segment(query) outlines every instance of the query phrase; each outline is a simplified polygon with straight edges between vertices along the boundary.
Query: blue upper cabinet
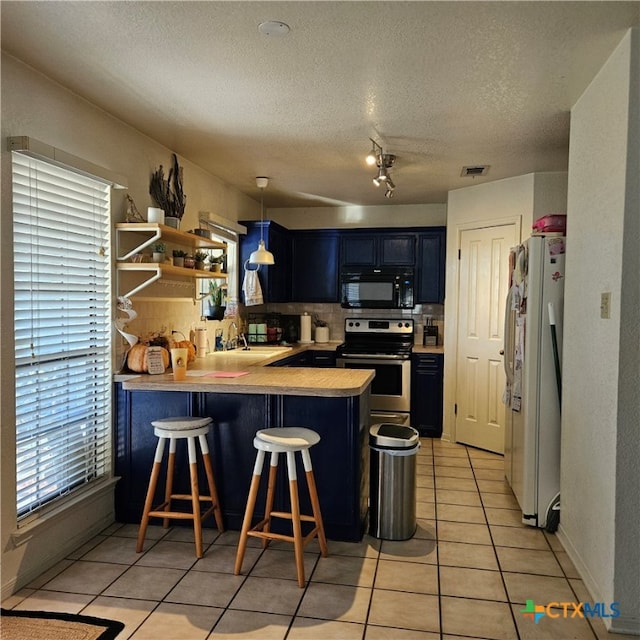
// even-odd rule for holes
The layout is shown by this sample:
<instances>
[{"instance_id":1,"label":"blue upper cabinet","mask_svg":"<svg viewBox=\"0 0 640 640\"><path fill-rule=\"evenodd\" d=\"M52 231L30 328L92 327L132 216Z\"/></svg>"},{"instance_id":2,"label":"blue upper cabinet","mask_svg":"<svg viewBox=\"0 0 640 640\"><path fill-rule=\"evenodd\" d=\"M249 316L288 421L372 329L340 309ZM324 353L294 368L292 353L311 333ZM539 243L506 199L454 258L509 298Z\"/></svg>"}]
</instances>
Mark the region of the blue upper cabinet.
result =
<instances>
[{"instance_id":1,"label":"blue upper cabinet","mask_svg":"<svg viewBox=\"0 0 640 640\"><path fill-rule=\"evenodd\" d=\"M339 303L339 269L360 269L392 267L410 267L415 269L415 303L442 304L444 300L445 255L445 227L432 227L399 229L377 229L289 230L268 219L263 224L258 221L242 222L249 232L240 241L240 263L242 267L259 244L261 227L267 248L275 255L275 265L261 267L258 273L265 302ZM240 280L244 275L241 269Z\"/></svg>"},{"instance_id":2,"label":"blue upper cabinet","mask_svg":"<svg viewBox=\"0 0 640 640\"><path fill-rule=\"evenodd\" d=\"M341 232L341 265L345 267L360 267L415 266L416 256L416 235L412 233L399 233L383 231L373 233L369 229L368 232L352 231Z\"/></svg>"},{"instance_id":3,"label":"blue upper cabinet","mask_svg":"<svg viewBox=\"0 0 640 640\"><path fill-rule=\"evenodd\" d=\"M274 254L275 264L271 266L261 266L258 275L265 302L289 302L291 298L291 233L285 228L272 221L266 220L264 222L256 221L241 221L240 223L247 227L247 235L241 239L240 248L240 264L242 268L240 274L240 285L244 276L244 266L251 253L257 249L262 232L266 248ZM256 265L249 265L249 268L255 269Z\"/></svg>"},{"instance_id":4,"label":"blue upper cabinet","mask_svg":"<svg viewBox=\"0 0 640 640\"><path fill-rule=\"evenodd\" d=\"M339 302L338 267L339 237L337 231L297 231L292 233L293 242L291 272L292 270L292 302L318 302L335 303Z\"/></svg>"},{"instance_id":5,"label":"blue upper cabinet","mask_svg":"<svg viewBox=\"0 0 640 640\"><path fill-rule=\"evenodd\" d=\"M443 304L445 292L445 227L438 227L418 234L418 256L416 272L416 303L430 303Z\"/></svg>"}]
</instances>

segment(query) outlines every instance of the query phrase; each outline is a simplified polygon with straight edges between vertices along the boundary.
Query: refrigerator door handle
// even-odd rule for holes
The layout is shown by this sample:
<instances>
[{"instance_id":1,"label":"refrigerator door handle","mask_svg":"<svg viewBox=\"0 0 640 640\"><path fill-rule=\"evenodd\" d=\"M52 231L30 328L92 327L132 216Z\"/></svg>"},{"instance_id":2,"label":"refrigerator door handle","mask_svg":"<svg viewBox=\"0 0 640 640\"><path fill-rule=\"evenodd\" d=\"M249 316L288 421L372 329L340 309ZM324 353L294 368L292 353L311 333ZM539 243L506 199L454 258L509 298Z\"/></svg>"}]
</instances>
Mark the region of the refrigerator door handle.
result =
<instances>
[{"instance_id":1,"label":"refrigerator door handle","mask_svg":"<svg viewBox=\"0 0 640 640\"><path fill-rule=\"evenodd\" d=\"M513 382L514 378L514 373L510 365L509 358L513 356L511 346L513 343L513 334L514 328L511 316L511 310L513 295L511 286L510 286L506 299L505 308L504 331L504 346L501 355L506 354L503 358L503 364L507 381L510 386Z\"/></svg>"}]
</instances>

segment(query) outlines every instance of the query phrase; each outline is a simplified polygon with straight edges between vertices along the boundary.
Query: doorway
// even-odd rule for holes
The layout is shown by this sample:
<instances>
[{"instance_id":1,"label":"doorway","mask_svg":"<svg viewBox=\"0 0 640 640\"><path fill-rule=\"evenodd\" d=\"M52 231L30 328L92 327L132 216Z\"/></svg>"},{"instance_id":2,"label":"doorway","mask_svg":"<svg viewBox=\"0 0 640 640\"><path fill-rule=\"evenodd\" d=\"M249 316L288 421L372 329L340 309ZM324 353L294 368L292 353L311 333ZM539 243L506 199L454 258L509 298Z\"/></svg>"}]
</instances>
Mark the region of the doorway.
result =
<instances>
[{"instance_id":1,"label":"doorway","mask_svg":"<svg viewBox=\"0 0 640 640\"><path fill-rule=\"evenodd\" d=\"M456 411L455 424L456 441L497 453L504 453L504 442L506 411L502 398L505 386L505 377L502 357L505 303L509 283L508 262L510 248L518 244L516 223L507 223L494 226L461 230L460 239L456 379Z\"/></svg>"}]
</instances>

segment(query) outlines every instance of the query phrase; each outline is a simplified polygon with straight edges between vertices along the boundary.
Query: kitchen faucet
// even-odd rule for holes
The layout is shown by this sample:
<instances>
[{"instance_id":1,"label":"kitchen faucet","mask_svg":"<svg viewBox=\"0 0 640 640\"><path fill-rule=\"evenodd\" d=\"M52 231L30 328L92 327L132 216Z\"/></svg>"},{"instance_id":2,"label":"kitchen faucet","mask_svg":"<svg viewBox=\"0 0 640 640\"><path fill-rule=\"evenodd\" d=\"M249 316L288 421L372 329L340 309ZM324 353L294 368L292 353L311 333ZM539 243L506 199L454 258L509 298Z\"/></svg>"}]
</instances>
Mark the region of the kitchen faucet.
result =
<instances>
[{"instance_id":1,"label":"kitchen faucet","mask_svg":"<svg viewBox=\"0 0 640 640\"><path fill-rule=\"evenodd\" d=\"M250 350L250 347L249 347L244 333L240 331L235 321L232 321L231 325L236 331L236 335L241 339L244 344L243 350Z\"/></svg>"}]
</instances>

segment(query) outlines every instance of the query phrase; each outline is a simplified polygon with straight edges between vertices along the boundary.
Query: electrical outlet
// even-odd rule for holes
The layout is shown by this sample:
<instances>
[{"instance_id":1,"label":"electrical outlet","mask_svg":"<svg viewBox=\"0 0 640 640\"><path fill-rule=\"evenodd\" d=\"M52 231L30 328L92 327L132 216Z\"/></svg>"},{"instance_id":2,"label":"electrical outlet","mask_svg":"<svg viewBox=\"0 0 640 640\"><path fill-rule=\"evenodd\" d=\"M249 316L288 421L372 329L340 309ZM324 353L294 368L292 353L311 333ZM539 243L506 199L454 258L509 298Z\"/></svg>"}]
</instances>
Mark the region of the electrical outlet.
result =
<instances>
[{"instance_id":1,"label":"electrical outlet","mask_svg":"<svg viewBox=\"0 0 640 640\"><path fill-rule=\"evenodd\" d=\"M601 292L600 314L601 319L610 319L610 315L611 293L609 292Z\"/></svg>"}]
</instances>

